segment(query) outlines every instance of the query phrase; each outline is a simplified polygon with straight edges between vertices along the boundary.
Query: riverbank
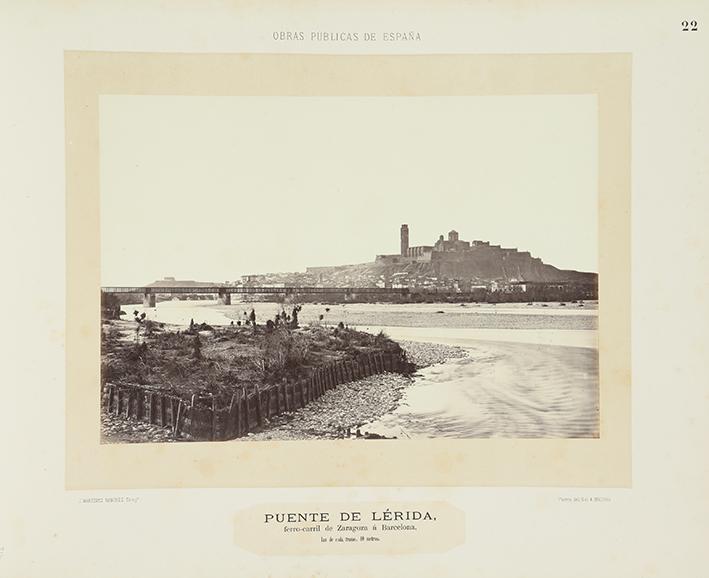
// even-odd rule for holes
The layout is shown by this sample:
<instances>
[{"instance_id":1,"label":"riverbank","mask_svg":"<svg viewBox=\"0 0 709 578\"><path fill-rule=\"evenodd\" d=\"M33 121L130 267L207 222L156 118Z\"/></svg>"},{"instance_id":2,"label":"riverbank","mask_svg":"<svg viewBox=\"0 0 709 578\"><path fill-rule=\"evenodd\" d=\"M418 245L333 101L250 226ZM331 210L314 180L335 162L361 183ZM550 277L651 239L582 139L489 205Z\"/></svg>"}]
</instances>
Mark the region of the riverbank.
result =
<instances>
[{"instance_id":1,"label":"riverbank","mask_svg":"<svg viewBox=\"0 0 709 578\"><path fill-rule=\"evenodd\" d=\"M102 323L101 371L102 403L104 412L111 409L127 418L135 418L135 427L123 428L105 413L101 423L105 441L165 441L158 432L139 424L144 421L173 426L175 438L185 433L189 439L233 439L255 427L261 428L271 417L291 408L314 401L337 384L344 384L351 378L370 376L385 369L407 374L415 368L407 360L401 347L382 333L375 335L343 327L297 327L289 320L263 325L215 327L191 321L188 327L168 326L136 315L136 321L107 320ZM362 409L362 421L381 414ZM233 410L235 400L240 401L235 414ZM185 430L180 431L180 412ZM202 408L211 413L205 418ZM155 403L160 411L153 413Z\"/></svg>"},{"instance_id":2,"label":"riverbank","mask_svg":"<svg viewBox=\"0 0 709 578\"><path fill-rule=\"evenodd\" d=\"M380 327L445 328L492 330L524 330L595 331L598 326L598 302L566 303L498 304L471 303L467 304L324 304L303 304L298 317L302 325L324 325L335 326L340 322L354 328ZM156 308L145 308L141 305L122 305L127 319L133 310L145 313L148 319L179 325L187 325L193 317L196 323L206 322L211 325L228 325L232 322L239 323L253 308L260 324L285 310L288 314L293 306L270 302L258 302L250 303L233 301L232 305L223 305L215 301L200 300L190 301L159 301Z\"/></svg>"},{"instance_id":3,"label":"riverbank","mask_svg":"<svg viewBox=\"0 0 709 578\"><path fill-rule=\"evenodd\" d=\"M369 327L404 327L514 330L521 329L548 330L596 330L598 310L595 302L583 303L572 303L500 304L372 304L303 304L300 318L304 324L317 324L336 325L341 322L350 327L365 329ZM254 303L242 304L236 303L229 306L216 305L213 310L234 321L243 317L244 310L254 307L259 319L270 318L281 309L282 305L274 303ZM181 305L172 305L166 302L165 309L173 308L180 309ZM200 309L205 307L200 303Z\"/></svg>"},{"instance_id":4,"label":"riverbank","mask_svg":"<svg viewBox=\"0 0 709 578\"><path fill-rule=\"evenodd\" d=\"M120 418L103 411L101 414L101 443L111 444L114 443L152 443L173 442L177 441L174 437L171 428L143 422L135 420L128 420Z\"/></svg>"},{"instance_id":5,"label":"riverbank","mask_svg":"<svg viewBox=\"0 0 709 578\"><path fill-rule=\"evenodd\" d=\"M102 383L144 386L156 392L187 398L192 395L212 394L226 403L243 389L248 394L284 381L293 382L307 378L317 368L330 363L352 361L372 353L401 354L401 347L382 333L376 335L341 327L240 326L215 327L202 323L192 323L187 327L171 326L147 320L140 323L124 321L104 321L102 325L101 372Z\"/></svg>"},{"instance_id":6,"label":"riverbank","mask_svg":"<svg viewBox=\"0 0 709 578\"><path fill-rule=\"evenodd\" d=\"M279 440L331 439L354 437L366 438L379 436L369 434L361 426L395 410L405 391L414 382L412 377L391 373L386 373L340 385L305 407L278 417L265 427L263 431L251 434L245 438L252 441ZM409 341L399 343L410 361L420 368L429 367L447 360L466 356L465 350L454 346Z\"/></svg>"},{"instance_id":7,"label":"riverbank","mask_svg":"<svg viewBox=\"0 0 709 578\"><path fill-rule=\"evenodd\" d=\"M304 421L302 427L313 430L337 437L337 427L357 426L360 419L379 413L360 429L386 437L449 437L457 439L491 437L598 437L599 426L598 315L597 302L559 304L506 305L469 304L465 306L434 304L349 304L338 306L319 304L304 305L300 316L301 322L332 327L340 322L375 335L382 331L405 349L410 360L419 367L412 381L388 385L383 392L371 392L372 411L358 416L350 413L345 400L333 400L334 407L342 408L343 416L337 416L335 430L316 421ZM230 324L229 314L242 313L247 304L220 305L215 302L170 301L151 309L135 307L157 321L188 324L190 318L222 326ZM276 303L254 303L258 319L270 318L283 307ZM457 347L466 357L447 356L437 346ZM411 353L410 343L421 344L416 353ZM285 432L282 439L291 439L292 432Z\"/></svg>"}]
</instances>

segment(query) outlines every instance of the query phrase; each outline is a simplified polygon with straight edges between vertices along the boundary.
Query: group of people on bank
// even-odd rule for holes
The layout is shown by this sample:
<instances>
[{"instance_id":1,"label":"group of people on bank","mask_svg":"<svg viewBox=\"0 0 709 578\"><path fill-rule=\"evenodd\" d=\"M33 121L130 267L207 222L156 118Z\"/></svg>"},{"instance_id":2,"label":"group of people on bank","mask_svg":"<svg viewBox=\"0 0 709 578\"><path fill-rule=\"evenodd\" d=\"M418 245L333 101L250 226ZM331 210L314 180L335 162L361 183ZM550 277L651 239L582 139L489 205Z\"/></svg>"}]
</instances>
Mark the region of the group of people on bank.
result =
<instances>
[{"instance_id":1,"label":"group of people on bank","mask_svg":"<svg viewBox=\"0 0 709 578\"><path fill-rule=\"evenodd\" d=\"M302 308L302 305L295 305L289 315L286 311L285 308L275 315L273 320L270 319L266 321L266 325L267 329L271 330L277 327L285 327L293 329L298 327L298 315ZM249 313L243 310L242 318L236 321L236 326L252 326L255 328L257 324L257 317L254 307ZM231 321L231 326L235 325L234 321Z\"/></svg>"}]
</instances>

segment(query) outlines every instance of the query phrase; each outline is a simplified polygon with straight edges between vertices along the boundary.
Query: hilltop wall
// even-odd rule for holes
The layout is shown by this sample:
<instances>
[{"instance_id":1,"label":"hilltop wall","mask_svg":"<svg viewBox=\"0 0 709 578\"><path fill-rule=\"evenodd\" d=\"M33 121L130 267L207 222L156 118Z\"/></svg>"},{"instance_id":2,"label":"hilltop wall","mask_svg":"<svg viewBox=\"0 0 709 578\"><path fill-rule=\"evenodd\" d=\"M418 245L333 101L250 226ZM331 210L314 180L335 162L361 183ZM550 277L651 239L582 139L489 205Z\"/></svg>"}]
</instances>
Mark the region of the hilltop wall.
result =
<instances>
[{"instance_id":1,"label":"hilltop wall","mask_svg":"<svg viewBox=\"0 0 709 578\"><path fill-rule=\"evenodd\" d=\"M482 247L463 252L434 252L432 256L431 265L437 277L454 279L477 280L521 280L537 282L554 282L561 281L594 282L597 276L592 273L583 273L575 271L561 270L553 266L545 264L538 258L531 257L530 252L520 252L493 247Z\"/></svg>"}]
</instances>

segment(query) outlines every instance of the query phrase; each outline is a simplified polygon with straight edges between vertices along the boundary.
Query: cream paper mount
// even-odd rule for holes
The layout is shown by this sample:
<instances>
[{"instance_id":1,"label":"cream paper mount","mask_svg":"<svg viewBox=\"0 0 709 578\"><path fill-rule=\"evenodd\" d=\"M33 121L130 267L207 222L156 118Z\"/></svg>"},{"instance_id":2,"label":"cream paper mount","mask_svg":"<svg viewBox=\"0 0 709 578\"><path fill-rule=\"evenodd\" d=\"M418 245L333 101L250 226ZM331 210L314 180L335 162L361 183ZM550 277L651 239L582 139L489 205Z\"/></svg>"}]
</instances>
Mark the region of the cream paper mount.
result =
<instances>
[{"instance_id":1,"label":"cream paper mount","mask_svg":"<svg viewBox=\"0 0 709 578\"><path fill-rule=\"evenodd\" d=\"M630 360L630 174L631 58L629 54L360 56L339 55L219 54L156 54L93 52L66 52L65 59L66 155L67 195L66 488L73 489L330 486L542 486L627 487L631 485ZM599 321L600 438L596 439L539 439L395 440L376 444L329 441L236 443L100 444L100 193L99 100L102 95L279 96L379 96L564 95L596 95L598 111Z\"/></svg>"}]
</instances>

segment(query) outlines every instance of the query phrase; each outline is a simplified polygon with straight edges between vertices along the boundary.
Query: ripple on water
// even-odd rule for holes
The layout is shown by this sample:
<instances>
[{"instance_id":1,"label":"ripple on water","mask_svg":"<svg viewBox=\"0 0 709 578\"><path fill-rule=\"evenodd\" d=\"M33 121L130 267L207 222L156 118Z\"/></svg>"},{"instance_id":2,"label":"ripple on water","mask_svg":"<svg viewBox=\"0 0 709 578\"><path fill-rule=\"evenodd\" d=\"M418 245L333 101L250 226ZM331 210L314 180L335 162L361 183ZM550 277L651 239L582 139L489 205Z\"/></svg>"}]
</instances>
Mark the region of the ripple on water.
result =
<instances>
[{"instance_id":1,"label":"ripple on water","mask_svg":"<svg viewBox=\"0 0 709 578\"><path fill-rule=\"evenodd\" d=\"M597 437L599 426L598 391L598 357L596 349L515 343L481 342L469 349L469 357L450 361L421 370L415 378L413 386L407 389L402 402L396 410L363 427L363 431L398 437L444 437L465 438L496 437L519 438L580 438Z\"/></svg>"}]
</instances>

